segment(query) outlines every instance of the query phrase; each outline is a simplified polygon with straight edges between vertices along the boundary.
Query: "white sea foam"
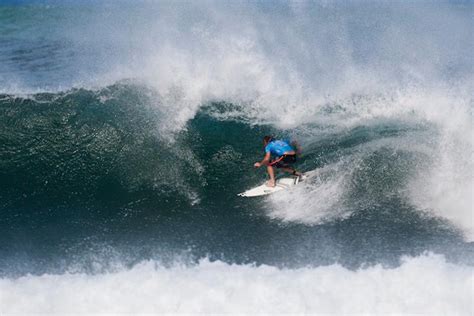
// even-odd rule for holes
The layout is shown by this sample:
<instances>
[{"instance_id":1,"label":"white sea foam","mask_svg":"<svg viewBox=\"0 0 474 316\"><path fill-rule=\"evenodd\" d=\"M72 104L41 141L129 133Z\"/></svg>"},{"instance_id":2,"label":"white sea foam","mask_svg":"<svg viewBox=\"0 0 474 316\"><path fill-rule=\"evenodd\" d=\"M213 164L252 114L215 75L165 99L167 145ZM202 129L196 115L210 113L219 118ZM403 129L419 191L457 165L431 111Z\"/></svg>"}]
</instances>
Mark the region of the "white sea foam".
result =
<instances>
[{"instance_id":1,"label":"white sea foam","mask_svg":"<svg viewBox=\"0 0 474 316\"><path fill-rule=\"evenodd\" d=\"M76 74L74 86L87 87L102 87L125 78L138 78L156 89L163 99L159 104L167 118L160 123L161 132L181 130L187 121L195 115L202 103L218 99L246 105L241 109L256 123L270 123L287 129L318 119L320 107L328 101L347 99L353 94L368 95L397 91L414 85L423 87L445 81L454 82L449 76L450 70L457 81L468 82L472 67L470 35L471 18L462 7L446 4L361 4L335 5L326 2L268 6L242 2L227 4L215 0L190 4L147 2L137 6L110 3L96 4L93 11L80 7L66 11L63 24L51 24L61 36L76 45L78 58L71 59L72 69L87 69ZM46 86L63 83L46 81Z\"/></svg>"},{"instance_id":2,"label":"white sea foam","mask_svg":"<svg viewBox=\"0 0 474 316\"><path fill-rule=\"evenodd\" d=\"M313 225L318 224L338 218L340 219L350 215L351 210L346 208L343 204L343 195L346 191L345 186L350 176L350 171L343 171L342 162L336 164L328 165L323 168L318 169L313 175L302 183L291 190L286 190L268 197L272 205L268 209L267 213L269 217L281 220L284 222L293 222Z\"/></svg>"},{"instance_id":3,"label":"white sea foam","mask_svg":"<svg viewBox=\"0 0 474 316\"><path fill-rule=\"evenodd\" d=\"M473 151L474 145L474 133L472 121L471 107L467 100L458 100L439 96L430 101L430 105L437 105L438 111L428 111L432 121L436 122L439 127L439 136L433 140L433 148L430 159L430 165L426 168L420 168L419 173L410 185L410 199L421 208L432 211L437 215L448 219L457 225L463 232L468 241L474 241L473 198L474 194L474 176L472 171L474 167Z\"/></svg>"},{"instance_id":4,"label":"white sea foam","mask_svg":"<svg viewBox=\"0 0 474 316\"><path fill-rule=\"evenodd\" d=\"M337 314L360 313L368 314L404 313L431 315L469 315L473 314L473 267L456 265L446 262L443 256L428 254L415 258L404 258L401 266L393 269L384 268L379 265L355 271L348 270L336 264L324 267L293 269L279 269L270 266L230 265L219 261L211 262L204 260L194 267L177 266L170 268L165 268L153 262L143 262L129 270L95 275L75 274L26 276L15 279L0 279L0 313L15 313L166 313L247 313L324 313Z\"/></svg>"}]
</instances>

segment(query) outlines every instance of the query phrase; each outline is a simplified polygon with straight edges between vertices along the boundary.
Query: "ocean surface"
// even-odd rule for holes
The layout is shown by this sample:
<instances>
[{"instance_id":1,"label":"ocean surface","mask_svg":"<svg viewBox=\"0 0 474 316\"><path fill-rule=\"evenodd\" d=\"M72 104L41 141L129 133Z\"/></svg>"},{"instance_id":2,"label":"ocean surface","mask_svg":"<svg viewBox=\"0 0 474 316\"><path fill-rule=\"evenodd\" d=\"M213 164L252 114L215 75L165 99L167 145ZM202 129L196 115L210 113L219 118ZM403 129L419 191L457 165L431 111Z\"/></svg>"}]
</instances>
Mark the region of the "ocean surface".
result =
<instances>
[{"instance_id":1,"label":"ocean surface","mask_svg":"<svg viewBox=\"0 0 474 316\"><path fill-rule=\"evenodd\" d=\"M0 1L0 313L248 313L407 314L472 315L474 308L473 138L474 4L470 1L359 1L337 2L198 1L192 2L142 1L10 1ZM270 135L298 140L304 150L296 166L301 172L316 170L318 175L292 189L262 198L243 198L236 195L266 180L265 170L252 168L263 157L262 136Z\"/></svg>"}]
</instances>

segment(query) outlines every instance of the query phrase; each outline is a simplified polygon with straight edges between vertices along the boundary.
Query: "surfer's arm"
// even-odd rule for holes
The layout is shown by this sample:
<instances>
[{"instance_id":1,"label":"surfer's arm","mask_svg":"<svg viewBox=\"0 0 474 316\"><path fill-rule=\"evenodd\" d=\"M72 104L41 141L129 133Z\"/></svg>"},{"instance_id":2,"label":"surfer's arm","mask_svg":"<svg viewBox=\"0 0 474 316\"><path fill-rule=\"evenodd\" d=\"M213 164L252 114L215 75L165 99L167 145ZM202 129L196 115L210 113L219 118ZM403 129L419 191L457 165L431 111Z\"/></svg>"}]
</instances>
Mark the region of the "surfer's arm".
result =
<instances>
[{"instance_id":1,"label":"surfer's arm","mask_svg":"<svg viewBox=\"0 0 474 316\"><path fill-rule=\"evenodd\" d=\"M256 162L254 165L254 167L258 168L262 166L263 165L268 165L270 161L271 155L270 151L269 153L268 151L265 155L264 159L260 162Z\"/></svg>"}]
</instances>

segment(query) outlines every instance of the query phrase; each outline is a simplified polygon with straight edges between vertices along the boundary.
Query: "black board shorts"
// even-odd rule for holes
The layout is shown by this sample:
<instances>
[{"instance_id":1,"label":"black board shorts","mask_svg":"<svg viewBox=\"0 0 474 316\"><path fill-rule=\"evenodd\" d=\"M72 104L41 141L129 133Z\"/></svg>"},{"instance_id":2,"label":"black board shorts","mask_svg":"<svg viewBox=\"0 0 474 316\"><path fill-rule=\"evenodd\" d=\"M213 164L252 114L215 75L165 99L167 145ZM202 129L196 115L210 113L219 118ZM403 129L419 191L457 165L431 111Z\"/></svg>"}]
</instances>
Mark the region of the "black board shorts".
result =
<instances>
[{"instance_id":1,"label":"black board shorts","mask_svg":"<svg viewBox=\"0 0 474 316\"><path fill-rule=\"evenodd\" d=\"M275 163L271 165L277 168L290 168L292 167L290 166L296 162L296 155L284 155L280 157L279 157L274 160Z\"/></svg>"}]
</instances>

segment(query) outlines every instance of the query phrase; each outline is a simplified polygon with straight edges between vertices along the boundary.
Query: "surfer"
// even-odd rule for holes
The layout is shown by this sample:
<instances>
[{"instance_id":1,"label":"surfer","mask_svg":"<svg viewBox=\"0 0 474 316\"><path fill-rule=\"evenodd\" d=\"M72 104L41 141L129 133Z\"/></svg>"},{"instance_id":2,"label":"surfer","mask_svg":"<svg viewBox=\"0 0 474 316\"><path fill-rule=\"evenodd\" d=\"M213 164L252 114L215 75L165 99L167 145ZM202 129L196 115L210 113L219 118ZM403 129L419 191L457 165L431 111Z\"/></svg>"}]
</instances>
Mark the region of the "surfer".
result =
<instances>
[{"instance_id":1,"label":"surfer","mask_svg":"<svg viewBox=\"0 0 474 316\"><path fill-rule=\"evenodd\" d=\"M265 151L265 155L263 160L254 164L254 168L258 168L262 166L267 166L267 171L270 179L267 183L268 186L273 187L275 186L275 178L273 166L277 168L297 176L301 176L301 173L297 172L291 165L296 162L296 155L300 154L300 150L299 145L295 142L289 143L288 141L275 139L271 136L265 136L263 139L264 147Z\"/></svg>"}]
</instances>

